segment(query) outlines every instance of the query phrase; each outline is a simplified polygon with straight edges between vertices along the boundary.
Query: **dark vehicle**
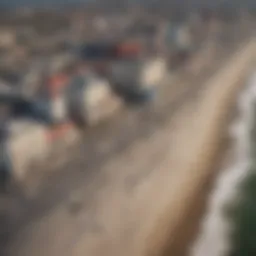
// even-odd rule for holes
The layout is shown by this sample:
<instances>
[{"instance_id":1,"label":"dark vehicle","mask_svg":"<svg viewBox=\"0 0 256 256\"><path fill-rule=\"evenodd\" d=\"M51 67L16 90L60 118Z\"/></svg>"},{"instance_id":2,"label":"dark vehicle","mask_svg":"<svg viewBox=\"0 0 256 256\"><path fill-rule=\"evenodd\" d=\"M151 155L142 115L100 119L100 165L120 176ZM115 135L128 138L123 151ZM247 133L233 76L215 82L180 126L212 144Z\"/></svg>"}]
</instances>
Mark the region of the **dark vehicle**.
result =
<instances>
[{"instance_id":1,"label":"dark vehicle","mask_svg":"<svg viewBox=\"0 0 256 256\"><path fill-rule=\"evenodd\" d=\"M106 43L96 42L94 43L88 43L83 45L80 50L80 55L83 60L98 60L111 58L115 57L116 53L116 45L111 43Z\"/></svg>"}]
</instances>

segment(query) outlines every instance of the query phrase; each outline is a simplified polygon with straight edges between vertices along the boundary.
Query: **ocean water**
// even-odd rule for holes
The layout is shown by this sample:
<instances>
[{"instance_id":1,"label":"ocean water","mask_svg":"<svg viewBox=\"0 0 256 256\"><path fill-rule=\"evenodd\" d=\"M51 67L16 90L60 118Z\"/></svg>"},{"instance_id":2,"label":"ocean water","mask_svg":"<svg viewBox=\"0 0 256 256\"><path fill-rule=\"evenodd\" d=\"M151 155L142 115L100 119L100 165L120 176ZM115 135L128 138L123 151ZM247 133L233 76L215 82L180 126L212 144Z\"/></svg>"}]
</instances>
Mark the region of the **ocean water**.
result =
<instances>
[{"instance_id":1,"label":"ocean water","mask_svg":"<svg viewBox=\"0 0 256 256\"><path fill-rule=\"evenodd\" d=\"M256 236L256 166L254 162L256 155L256 88L256 72L250 76L250 77L244 90L238 99L238 115L236 120L231 124L229 132L234 142L235 157L228 168L219 172L221 173L217 179L209 201L207 211L201 224L201 228L197 238L190 251L190 256L245 256L256 255L256 247L253 242Z\"/></svg>"}]
</instances>

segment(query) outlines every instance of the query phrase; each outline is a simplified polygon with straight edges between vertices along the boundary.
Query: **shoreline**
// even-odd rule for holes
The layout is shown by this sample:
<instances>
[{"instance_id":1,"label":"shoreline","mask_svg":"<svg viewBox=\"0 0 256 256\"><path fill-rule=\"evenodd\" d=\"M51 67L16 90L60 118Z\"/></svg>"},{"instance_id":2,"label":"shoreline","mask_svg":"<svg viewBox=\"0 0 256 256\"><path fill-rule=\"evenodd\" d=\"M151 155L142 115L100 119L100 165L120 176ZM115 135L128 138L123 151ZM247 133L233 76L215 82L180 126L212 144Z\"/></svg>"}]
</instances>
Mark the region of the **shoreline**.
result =
<instances>
[{"instance_id":1,"label":"shoreline","mask_svg":"<svg viewBox=\"0 0 256 256\"><path fill-rule=\"evenodd\" d=\"M199 109L200 116L197 121L197 130L201 130L200 139L198 139L194 148L194 156L192 162L185 167L178 187L172 189L176 190L177 197L174 202L171 198L159 211L158 217L152 225L151 230L147 235L148 245L142 255L178 255L174 249L181 249L178 245L182 246L179 241L186 232L183 225L190 217L191 213L194 209L194 202L196 202L207 180L211 179L214 174L213 166L220 155L218 153L222 145L225 132L225 127L227 127L227 118L235 100L241 88L241 84L247 76L249 72L242 73L245 69L241 67L246 63L246 56L239 64L240 68L231 65L217 75L213 80L209 81L209 89L203 97ZM254 53L254 43L252 43L251 54ZM234 73L239 76L233 77ZM181 194L177 194L179 190ZM239 72L240 76L236 73ZM223 82L225 85L223 88ZM184 172L188 174L186 176Z\"/></svg>"},{"instance_id":2,"label":"shoreline","mask_svg":"<svg viewBox=\"0 0 256 256\"><path fill-rule=\"evenodd\" d=\"M228 128L238 116L237 103L235 100L232 104L232 110L227 118L227 128L222 137L222 141L218 155L215 162L211 167L212 173L207 178L198 193L197 201L192 205L189 217L183 223L184 229L178 230L178 235L175 239L171 246L171 248L167 248L165 252L160 256L167 256L171 255L186 256L190 255L190 250L198 235L200 228L202 220L208 207L208 201L211 196L211 193L214 189L214 184L218 176L222 170L228 166L232 160L234 156L234 147L233 149L234 140L228 131Z\"/></svg>"},{"instance_id":3,"label":"shoreline","mask_svg":"<svg viewBox=\"0 0 256 256\"><path fill-rule=\"evenodd\" d=\"M229 141L227 148L221 157L223 160L218 168L218 172L216 173L216 177L212 182L212 188L209 197L208 195L209 200L206 204L204 213L201 217L198 230L200 232L195 235L189 256L198 256L205 255L206 250L209 255L216 256L220 256L227 255L231 245L229 239L228 233L230 232L230 226L225 219L225 207L234 200L234 196L237 192L237 185L243 181L243 176L239 176L239 168L246 169L241 158L241 145L244 134L242 130L249 132L250 128L250 124L246 124L245 115L244 110L240 104L248 104L247 102L243 102L245 97L250 91L251 87L255 87L255 83L251 86L251 82L247 80L246 88L241 91L234 107L234 112L236 113L229 125L228 131ZM252 78L251 74L248 78ZM214 244L214 248L210 245Z\"/></svg>"}]
</instances>

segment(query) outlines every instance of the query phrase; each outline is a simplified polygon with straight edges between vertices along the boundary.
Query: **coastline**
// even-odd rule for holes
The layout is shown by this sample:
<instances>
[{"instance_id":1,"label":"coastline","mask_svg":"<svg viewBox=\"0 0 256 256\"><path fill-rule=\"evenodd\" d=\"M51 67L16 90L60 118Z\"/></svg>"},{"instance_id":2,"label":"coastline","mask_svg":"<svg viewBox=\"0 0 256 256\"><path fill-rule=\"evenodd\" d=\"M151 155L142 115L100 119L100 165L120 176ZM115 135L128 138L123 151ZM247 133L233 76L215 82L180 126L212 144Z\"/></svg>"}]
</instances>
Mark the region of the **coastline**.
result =
<instances>
[{"instance_id":1,"label":"coastline","mask_svg":"<svg viewBox=\"0 0 256 256\"><path fill-rule=\"evenodd\" d=\"M234 227L233 219L228 219L226 210L230 204L232 205L240 194L239 186L247 176L249 172L249 135L252 124L252 112L256 94L254 93L256 85L256 77L254 73L246 88L241 92L236 104L237 110L236 116L229 127L229 133L230 141L228 145L228 149L224 154L222 163L219 169L220 174L219 174L214 182L212 194L210 196L206 208L208 209L201 222L199 231L201 230L192 247L189 256L195 256L207 255L212 256L222 256L227 255L230 253L233 242L231 238L231 234Z\"/></svg>"},{"instance_id":2,"label":"coastline","mask_svg":"<svg viewBox=\"0 0 256 256\"><path fill-rule=\"evenodd\" d=\"M219 151L213 162L214 162L211 166L211 174L207 178L202 186L198 192L198 196L196 201L194 202L189 214L189 218L186 218L182 225L182 229L178 230L177 236L171 246L164 251L161 255L166 256L172 255L187 256L191 256L191 247L195 242L198 236L198 233L200 230L202 220L204 217L208 207L208 201L211 197L211 193L214 189L214 185L217 178L221 171L229 167L235 156L234 147L234 139L231 135L228 128L238 117L238 110L237 101L234 100L231 104L230 108L231 110L228 114L226 118L226 124L227 128L225 132L223 133L221 138L222 140ZM245 89L241 86L237 94L239 94ZM206 254L202 255L205 256Z\"/></svg>"},{"instance_id":3,"label":"coastline","mask_svg":"<svg viewBox=\"0 0 256 256\"><path fill-rule=\"evenodd\" d=\"M198 199L201 194L206 182L212 179L212 175L217 172L213 168L218 160L219 152L223 144L223 136L228 125L227 118L229 114L241 88L243 88L245 78L248 77L248 67L251 71L251 62L247 64L247 69L241 67L246 59L241 58L240 67L231 65L224 69L205 86L210 89L202 93L202 102L198 103L197 121L194 120L195 123L194 132L190 126L190 135L186 134L190 139L193 132L192 138L195 143L193 150L193 158L189 164L187 162L179 167L179 179L177 176L176 182L171 182L165 194L173 196L167 199L159 208L155 218L152 220L146 233L146 245L139 255L182 255L176 250L177 248L184 252L186 245L181 241L187 234L187 227L183 224L191 221L191 214L196 210L195 205ZM254 43L252 43L252 53L254 57ZM234 77L234 74L241 74ZM184 134L183 139L187 137ZM192 147L192 143L188 144Z\"/></svg>"}]
</instances>

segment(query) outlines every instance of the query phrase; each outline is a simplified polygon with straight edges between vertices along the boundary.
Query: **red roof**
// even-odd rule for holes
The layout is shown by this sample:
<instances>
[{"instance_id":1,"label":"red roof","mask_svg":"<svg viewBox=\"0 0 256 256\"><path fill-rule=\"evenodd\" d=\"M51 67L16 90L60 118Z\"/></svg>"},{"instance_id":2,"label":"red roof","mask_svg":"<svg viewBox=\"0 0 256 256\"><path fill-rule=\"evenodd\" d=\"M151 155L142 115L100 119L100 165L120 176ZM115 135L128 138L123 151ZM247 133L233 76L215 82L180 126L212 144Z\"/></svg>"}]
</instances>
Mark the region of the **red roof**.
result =
<instances>
[{"instance_id":1,"label":"red roof","mask_svg":"<svg viewBox=\"0 0 256 256\"><path fill-rule=\"evenodd\" d=\"M136 55L135 56L141 52L142 48L140 44L132 42L125 42L127 43L123 43L117 46L117 52L118 56L132 56Z\"/></svg>"},{"instance_id":2,"label":"red roof","mask_svg":"<svg viewBox=\"0 0 256 256\"><path fill-rule=\"evenodd\" d=\"M67 75L63 74L57 74L52 76L51 76L48 81L48 84L50 91L51 94L54 95L58 94L67 84L69 80L69 77Z\"/></svg>"}]
</instances>

